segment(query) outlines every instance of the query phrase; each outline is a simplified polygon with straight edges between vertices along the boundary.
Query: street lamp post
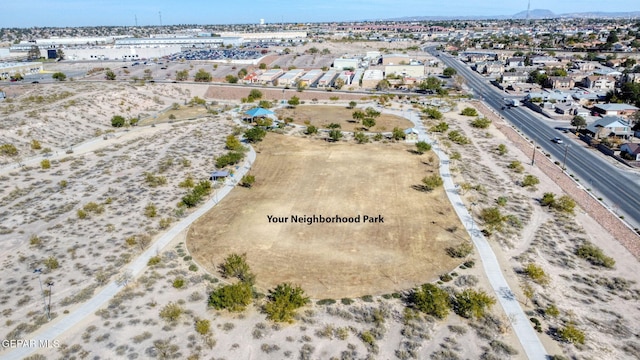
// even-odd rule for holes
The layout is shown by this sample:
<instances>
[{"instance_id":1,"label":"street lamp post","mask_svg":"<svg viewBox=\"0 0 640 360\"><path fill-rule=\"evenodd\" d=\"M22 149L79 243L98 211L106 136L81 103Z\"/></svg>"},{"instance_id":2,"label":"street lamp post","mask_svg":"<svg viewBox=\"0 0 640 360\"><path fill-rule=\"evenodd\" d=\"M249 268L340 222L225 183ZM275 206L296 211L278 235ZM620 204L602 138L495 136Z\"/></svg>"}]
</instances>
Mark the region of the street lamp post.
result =
<instances>
[{"instance_id":1,"label":"street lamp post","mask_svg":"<svg viewBox=\"0 0 640 360\"><path fill-rule=\"evenodd\" d=\"M51 304L52 286L55 284L51 281L47 283L47 285L49 288L49 302L47 308L47 313L48 318L49 322L51 319Z\"/></svg>"},{"instance_id":2,"label":"street lamp post","mask_svg":"<svg viewBox=\"0 0 640 360\"><path fill-rule=\"evenodd\" d=\"M38 275L39 284L40 284L41 292L43 299L43 303L45 312L46 314L47 308L47 307L45 295L42 284L41 278L42 268L36 268L38 269L34 269L33 273Z\"/></svg>"},{"instance_id":3,"label":"street lamp post","mask_svg":"<svg viewBox=\"0 0 640 360\"><path fill-rule=\"evenodd\" d=\"M567 144L566 146L565 144L565 149L563 161L563 165L562 169L563 171L566 170L566 160L568 152L568 150L570 147L571 146Z\"/></svg>"},{"instance_id":4,"label":"street lamp post","mask_svg":"<svg viewBox=\"0 0 640 360\"><path fill-rule=\"evenodd\" d=\"M533 143L533 152L532 157L531 166L534 166L535 162L535 158L536 148L535 140Z\"/></svg>"}]
</instances>

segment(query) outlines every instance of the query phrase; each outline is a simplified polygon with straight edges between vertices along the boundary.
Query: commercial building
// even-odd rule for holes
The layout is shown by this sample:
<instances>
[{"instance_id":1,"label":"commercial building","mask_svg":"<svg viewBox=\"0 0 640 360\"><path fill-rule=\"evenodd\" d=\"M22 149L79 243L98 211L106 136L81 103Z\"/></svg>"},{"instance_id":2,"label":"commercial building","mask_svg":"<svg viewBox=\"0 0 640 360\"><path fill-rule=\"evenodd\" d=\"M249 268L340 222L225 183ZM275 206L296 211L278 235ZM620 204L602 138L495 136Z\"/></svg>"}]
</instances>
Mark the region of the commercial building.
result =
<instances>
[{"instance_id":1,"label":"commercial building","mask_svg":"<svg viewBox=\"0 0 640 360\"><path fill-rule=\"evenodd\" d=\"M303 31L283 31L281 32L254 32L256 33L248 32L220 32L219 34L223 39L224 37L231 38L243 38L248 41L255 41L259 42L266 41L276 41L295 42L299 42L304 41L307 37L307 32Z\"/></svg>"},{"instance_id":2,"label":"commercial building","mask_svg":"<svg viewBox=\"0 0 640 360\"><path fill-rule=\"evenodd\" d=\"M229 45L236 46L241 45L244 41L244 39L240 37L173 37L171 38L128 38L118 39L114 42L116 47L128 47L132 46L141 47L145 46L149 47L158 46L177 45L182 47L195 48L216 47Z\"/></svg>"},{"instance_id":3,"label":"commercial building","mask_svg":"<svg viewBox=\"0 0 640 360\"><path fill-rule=\"evenodd\" d=\"M6 80L17 74L26 75L37 74L43 71L43 62L6 62L4 63L0 63L0 79Z\"/></svg>"},{"instance_id":4,"label":"commercial building","mask_svg":"<svg viewBox=\"0 0 640 360\"><path fill-rule=\"evenodd\" d=\"M181 46L177 45L171 46L141 47L129 46L131 47L77 47L64 49L65 59L70 60L135 60L159 58L181 52Z\"/></svg>"},{"instance_id":5,"label":"commercial building","mask_svg":"<svg viewBox=\"0 0 640 360\"><path fill-rule=\"evenodd\" d=\"M384 79L384 75L382 70L376 69L370 69L365 71L362 78L361 85L364 88L375 88L378 84L380 81Z\"/></svg>"},{"instance_id":6,"label":"commercial building","mask_svg":"<svg viewBox=\"0 0 640 360\"><path fill-rule=\"evenodd\" d=\"M298 82L298 85L308 87L315 85L315 84L319 78L323 75L322 71L318 69L313 69L308 72L301 77Z\"/></svg>"},{"instance_id":7,"label":"commercial building","mask_svg":"<svg viewBox=\"0 0 640 360\"><path fill-rule=\"evenodd\" d=\"M392 74L395 75L400 75L404 77L408 76L409 77L423 77L425 74L425 65L387 65L385 67L384 74L387 76Z\"/></svg>"},{"instance_id":8,"label":"commercial building","mask_svg":"<svg viewBox=\"0 0 640 360\"><path fill-rule=\"evenodd\" d=\"M335 70L329 70L318 80L317 87L320 88L325 88L330 87L333 85L334 81L338 74L339 73Z\"/></svg>"},{"instance_id":9,"label":"commercial building","mask_svg":"<svg viewBox=\"0 0 640 360\"><path fill-rule=\"evenodd\" d=\"M351 69L356 69L361 66L360 65L361 62L360 59L354 58L338 58L334 60L333 67L338 70Z\"/></svg>"},{"instance_id":10,"label":"commercial building","mask_svg":"<svg viewBox=\"0 0 640 360\"><path fill-rule=\"evenodd\" d=\"M295 86L296 83L300 77L304 74L304 70L300 69L292 69L287 72L280 77L278 79L278 86L286 87L290 87Z\"/></svg>"},{"instance_id":11,"label":"commercial building","mask_svg":"<svg viewBox=\"0 0 640 360\"><path fill-rule=\"evenodd\" d=\"M268 70L260 75L259 75L257 79L259 83L264 84L271 84L277 79L284 73L283 70L279 69L270 69L272 70Z\"/></svg>"}]
</instances>

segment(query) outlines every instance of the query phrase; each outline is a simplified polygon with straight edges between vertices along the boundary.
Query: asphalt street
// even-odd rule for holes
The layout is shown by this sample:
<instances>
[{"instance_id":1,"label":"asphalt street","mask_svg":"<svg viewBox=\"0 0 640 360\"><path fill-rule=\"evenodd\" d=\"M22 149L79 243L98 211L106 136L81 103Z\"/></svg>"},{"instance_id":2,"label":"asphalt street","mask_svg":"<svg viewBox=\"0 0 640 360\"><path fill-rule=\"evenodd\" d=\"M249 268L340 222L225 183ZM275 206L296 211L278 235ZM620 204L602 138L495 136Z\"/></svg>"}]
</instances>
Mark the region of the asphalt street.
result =
<instances>
[{"instance_id":1,"label":"asphalt street","mask_svg":"<svg viewBox=\"0 0 640 360\"><path fill-rule=\"evenodd\" d=\"M512 108L502 109L505 104L505 94L490 84L488 80L482 77L464 64L450 55L439 52L431 47L426 50L436 56L448 66L452 67L467 80L467 86L473 90L474 96L482 100L497 113L506 119L557 161L564 164L566 152L566 168L568 173L579 179L585 188L590 188L603 198L605 203L615 212L620 215L633 227L640 227L640 188L638 174L617 168L592 150L585 148L582 142L569 137L546 122L539 119L528 109L522 106ZM558 144L552 141L556 137L563 139L563 144Z\"/></svg>"}]
</instances>

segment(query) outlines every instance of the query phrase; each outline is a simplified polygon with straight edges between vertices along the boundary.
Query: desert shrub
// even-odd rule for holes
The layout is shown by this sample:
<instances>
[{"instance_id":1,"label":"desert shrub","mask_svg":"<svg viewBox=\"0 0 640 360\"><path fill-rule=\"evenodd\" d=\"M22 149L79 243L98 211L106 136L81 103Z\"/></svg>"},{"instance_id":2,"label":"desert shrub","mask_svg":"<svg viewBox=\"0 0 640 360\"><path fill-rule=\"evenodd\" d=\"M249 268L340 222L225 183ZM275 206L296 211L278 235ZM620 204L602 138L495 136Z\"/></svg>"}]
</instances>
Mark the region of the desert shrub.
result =
<instances>
[{"instance_id":1,"label":"desert shrub","mask_svg":"<svg viewBox=\"0 0 640 360\"><path fill-rule=\"evenodd\" d=\"M431 132L435 132L442 133L447 131L449 127L447 123L443 121L432 127L430 129Z\"/></svg>"},{"instance_id":2,"label":"desert shrub","mask_svg":"<svg viewBox=\"0 0 640 360\"><path fill-rule=\"evenodd\" d=\"M508 198L504 196L503 196L496 198L496 204L499 206L503 207L507 204L508 200Z\"/></svg>"},{"instance_id":3,"label":"desert shrub","mask_svg":"<svg viewBox=\"0 0 640 360\"><path fill-rule=\"evenodd\" d=\"M451 274L445 273L447 274L443 274L439 276L440 281L444 282L448 282L452 280L453 278Z\"/></svg>"},{"instance_id":4,"label":"desert shrub","mask_svg":"<svg viewBox=\"0 0 640 360\"><path fill-rule=\"evenodd\" d=\"M176 303L170 302L164 307L160 310L159 316L164 320L168 322L172 322L175 321L183 314L184 310L180 305Z\"/></svg>"},{"instance_id":5,"label":"desert shrub","mask_svg":"<svg viewBox=\"0 0 640 360\"><path fill-rule=\"evenodd\" d=\"M555 304L551 304L545 308L544 313L544 314L555 318L556 316L557 318L560 314L560 312L559 310Z\"/></svg>"},{"instance_id":6,"label":"desert shrub","mask_svg":"<svg viewBox=\"0 0 640 360\"><path fill-rule=\"evenodd\" d=\"M255 182L255 177L256 176L247 174L242 177L240 185L247 188L251 188Z\"/></svg>"},{"instance_id":7,"label":"desert shrub","mask_svg":"<svg viewBox=\"0 0 640 360\"><path fill-rule=\"evenodd\" d=\"M491 207L489 208L483 208L479 215L480 220L483 221L486 227L491 230L495 230L499 231L502 229L503 223L505 219L498 207Z\"/></svg>"},{"instance_id":8,"label":"desert shrub","mask_svg":"<svg viewBox=\"0 0 640 360\"><path fill-rule=\"evenodd\" d=\"M496 149L499 155L503 156L504 155L508 152L507 146L503 144L499 144Z\"/></svg>"},{"instance_id":9,"label":"desert shrub","mask_svg":"<svg viewBox=\"0 0 640 360\"><path fill-rule=\"evenodd\" d=\"M287 283L283 283L276 286L276 288L269 291L268 300L263 309L269 319L276 322L292 322L298 308L302 307L309 302L309 298L305 296L304 291L301 287Z\"/></svg>"},{"instance_id":10,"label":"desert shrub","mask_svg":"<svg viewBox=\"0 0 640 360\"><path fill-rule=\"evenodd\" d=\"M80 209L78 210L77 211L77 215L79 219L83 219L87 218L88 215L84 210Z\"/></svg>"},{"instance_id":11,"label":"desert shrub","mask_svg":"<svg viewBox=\"0 0 640 360\"><path fill-rule=\"evenodd\" d=\"M171 218L161 218L159 222L159 228L163 230L169 228L171 224L172 220Z\"/></svg>"},{"instance_id":12,"label":"desert shrub","mask_svg":"<svg viewBox=\"0 0 640 360\"><path fill-rule=\"evenodd\" d=\"M489 343L491 347L496 353L503 354L513 356L518 354L518 351L514 348L507 344L498 340L493 340Z\"/></svg>"},{"instance_id":13,"label":"desert shrub","mask_svg":"<svg viewBox=\"0 0 640 360\"><path fill-rule=\"evenodd\" d=\"M426 152L431 150L432 146L426 142L424 141L419 141L415 143L417 153L422 154Z\"/></svg>"},{"instance_id":14,"label":"desert shrub","mask_svg":"<svg viewBox=\"0 0 640 360\"><path fill-rule=\"evenodd\" d=\"M365 302L373 302L373 296L371 295L365 295L361 297L361 301L362 300Z\"/></svg>"},{"instance_id":15,"label":"desert shrub","mask_svg":"<svg viewBox=\"0 0 640 360\"><path fill-rule=\"evenodd\" d=\"M157 216L157 210L156 206L152 203L150 203L146 205L144 209L144 215L149 218L152 218Z\"/></svg>"},{"instance_id":16,"label":"desert shrub","mask_svg":"<svg viewBox=\"0 0 640 360\"><path fill-rule=\"evenodd\" d=\"M470 143L470 139L465 136L457 130L453 130L448 132L448 139L457 144L461 145L465 145Z\"/></svg>"},{"instance_id":17,"label":"desert shrub","mask_svg":"<svg viewBox=\"0 0 640 360\"><path fill-rule=\"evenodd\" d=\"M528 175L525 176L521 184L522 187L536 187L534 186L540 183L540 182L538 178L536 176L528 174Z\"/></svg>"},{"instance_id":18,"label":"desert shrub","mask_svg":"<svg viewBox=\"0 0 640 360\"><path fill-rule=\"evenodd\" d=\"M159 186L164 185L168 182L167 181L166 177L162 176L157 176L152 173L148 172L146 172L142 175L144 175L146 184L152 187L156 187Z\"/></svg>"},{"instance_id":19,"label":"desert shrub","mask_svg":"<svg viewBox=\"0 0 640 360\"><path fill-rule=\"evenodd\" d=\"M422 110L422 111L429 119L433 119L437 120L442 119L443 115L438 109L432 107L428 107Z\"/></svg>"},{"instance_id":20,"label":"desert shrub","mask_svg":"<svg viewBox=\"0 0 640 360\"><path fill-rule=\"evenodd\" d=\"M244 153L235 151L233 151L226 154L222 155L217 158L216 159L216 167L219 168L223 168L229 165L234 165L240 162L244 157Z\"/></svg>"},{"instance_id":21,"label":"desert shrub","mask_svg":"<svg viewBox=\"0 0 640 360\"><path fill-rule=\"evenodd\" d=\"M534 263L528 263L523 269L523 273L529 277L533 281L541 285L545 285L549 283L549 279L548 276L542 268Z\"/></svg>"},{"instance_id":22,"label":"desert shrub","mask_svg":"<svg viewBox=\"0 0 640 360\"><path fill-rule=\"evenodd\" d=\"M466 107L461 111L461 115L468 116L477 116L478 114L476 109L470 107Z\"/></svg>"},{"instance_id":23,"label":"desert shrub","mask_svg":"<svg viewBox=\"0 0 640 360\"><path fill-rule=\"evenodd\" d=\"M206 335L210 333L210 321L206 319L197 319L195 322L194 327L196 331L197 332L202 335Z\"/></svg>"},{"instance_id":24,"label":"desert shrub","mask_svg":"<svg viewBox=\"0 0 640 360\"><path fill-rule=\"evenodd\" d=\"M204 196L208 195L211 191L211 182L207 180L202 180L198 184L194 186L190 193L182 197L181 204L187 207L193 207L197 205L201 201Z\"/></svg>"},{"instance_id":25,"label":"desert shrub","mask_svg":"<svg viewBox=\"0 0 640 360\"><path fill-rule=\"evenodd\" d=\"M308 125L305 131L305 134L309 135L316 134L318 132L318 128L312 125Z\"/></svg>"},{"instance_id":26,"label":"desert shrub","mask_svg":"<svg viewBox=\"0 0 640 360\"><path fill-rule=\"evenodd\" d=\"M225 309L229 311L236 312L242 311L252 302L252 289L250 284L242 282L223 286L211 292L209 296L208 305L218 310Z\"/></svg>"},{"instance_id":27,"label":"desert shrub","mask_svg":"<svg viewBox=\"0 0 640 360\"><path fill-rule=\"evenodd\" d=\"M193 264L191 264L188 269L190 270L188 271L197 272L198 270L198 269L197 265Z\"/></svg>"},{"instance_id":28,"label":"desert shrub","mask_svg":"<svg viewBox=\"0 0 640 360\"><path fill-rule=\"evenodd\" d=\"M41 147L41 143L37 140L33 139L30 144L31 148L31 149L35 150L39 150L43 147Z\"/></svg>"},{"instance_id":29,"label":"desert shrub","mask_svg":"<svg viewBox=\"0 0 640 360\"><path fill-rule=\"evenodd\" d=\"M492 297L482 290L478 291L471 289L465 289L454 296L453 307L455 313L465 318L470 318L474 317L478 318L482 317L491 306L495 304L496 300Z\"/></svg>"},{"instance_id":30,"label":"desert shrub","mask_svg":"<svg viewBox=\"0 0 640 360\"><path fill-rule=\"evenodd\" d=\"M451 307L448 293L435 285L427 283L413 290L408 297L408 302L417 309L425 313L436 317L443 320L448 314Z\"/></svg>"},{"instance_id":31,"label":"desert shrub","mask_svg":"<svg viewBox=\"0 0 640 360\"><path fill-rule=\"evenodd\" d=\"M46 159L42 159L40 163L42 169L49 169L51 168L51 164L50 160Z\"/></svg>"},{"instance_id":32,"label":"desert shrub","mask_svg":"<svg viewBox=\"0 0 640 360\"><path fill-rule=\"evenodd\" d=\"M468 268L473 268L475 264L475 261L471 260L470 260L463 263L463 265Z\"/></svg>"},{"instance_id":33,"label":"desert shrub","mask_svg":"<svg viewBox=\"0 0 640 360\"><path fill-rule=\"evenodd\" d=\"M491 123L491 120L487 118L479 117L469 123L473 126L471 127L485 129L489 127Z\"/></svg>"},{"instance_id":34,"label":"desert shrub","mask_svg":"<svg viewBox=\"0 0 640 360\"><path fill-rule=\"evenodd\" d=\"M52 270L59 268L59 263L57 259L53 256L51 256L49 257L43 261L43 264L47 269Z\"/></svg>"},{"instance_id":35,"label":"desert shrub","mask_svg":"<svg viewBox=\"0 0 640 360\"><path fill-rule=\"evenodd\" d=\"M9 156L14 156L18 155L18 151L16 147L12 144L3 144L1 145L0 146L0 155Z\"/></svg>"},{"instance_id":36,"label":"desert shrub","mask_svg":"<svg viewBox=\"0 0 640 360\"><path fill-rule=\"evenodd\" d=\"M605 255L601 249L593 244L587 242L577 248L575 252L577 256L581 257L589 262L593 265L598 266L602 266L608 268L612 268L615 264L615 260L610 257Z\"/></svg>"},{"instance_id":37,"label":"desert shrub","mask_svg":"<svg viewBox=\"0 0 640 360\"><path fill-rule=\"evenodd\" d=\"M443 181L439 174L435 173L422 179L422 189L425 191L431 191L438 187L442 186L443 185Z\"/></svg>"},{"instance_id":38,"label":"desert shrub","mask_svg":"<svg viewBox=\"0 0 640 360\"><path fill-rule=\"evenodd\" d=\"M567 324L566 326L558 330L557 333L559 337L562 341L569 342L575 344L584 344L585 340L585 336L584 332L575 327L573 324Z\"/></svg>"},{"instance_id":39,"label":"desert shrub","mask_svg":"<svg viewBox=\"0 0 640 360\"><path fill-rule=\"evenodd\" d=\"M172 282L172 286L175 288L179 289L184 287L185 285L185 279L180 277L177 278L173 280L175 281Z\"/></svg>"},{"instance_id":40,"label":"desert shrub","mask_svg":"<svg viewBox=\"0 0 640 360\"><path fill-rule=\"evenodd\" d=\"M465 242L453 247L449 247L445 250L450 257L455 258L463 258L469 255L473 252L473 244L470 242Z\"/></svg>"},{"instance_id":41,"label":"desert shrub","mask_svg":"<svg viewBox=\"0 0 640 360\"><path fill-rule=\"evenodd\" d=\"M336 303L336 300L332 299L321 299L316 302L317 305L332 305Z\"/></svg>"},{"instance_id":42,"label":"desert shrub","mask_svg":"<svg viewBox=\"0 0 640 360\"><path fill-rule=\"evenodd\" d=\"M244 134L245 139L250 143L256 143L262 141L263 139L266 135L266 130L263 129L259 127L253 127L253 128L246 130Z\"/></svg>"},{"instance_id":43,"label":"desert shrub","mask_svg":"<svg viewBox=\"0 0 640 360\"><path fill-rule=\"evenodd\" d=\"M520 161L515 160L511 162L506 167L518 173L520 173L524 171L524 167L521 163Z\"/></svg>"},{"instance_id":44,"label":"desert shrub","mask_svg":"<svg viewBox=\"0 0 640 360\"><path fill-rule=\"evenodd\" d=\"M151 257L148 261L147 265L150 266L156 265L160 263L161 261L161 257L156 255L156 256Z\"/></svg>"},{"instance_id":45,"label":"desert shrub","mask_svg":"<svg viewBox=\"0 0 640 360\"><path fill-rule=\"evenodd\" d=\"M556 199L554 193L544 193L542 198L540 201L541 206L547 206L559 212L573 214L576 204L574 200L570 196L564 195Z\"/></svg>"},{"instance_id":46,"label":"desert shrub","mask_svg":"<svg viewBox=\"0 0 640 360\"><path fill-rule=\"evenodd\" d=\"M351 305L354 301L353 299L349 298L342 298L341 301L342 304L345 305Z\"/></svg>"}]
</instances>

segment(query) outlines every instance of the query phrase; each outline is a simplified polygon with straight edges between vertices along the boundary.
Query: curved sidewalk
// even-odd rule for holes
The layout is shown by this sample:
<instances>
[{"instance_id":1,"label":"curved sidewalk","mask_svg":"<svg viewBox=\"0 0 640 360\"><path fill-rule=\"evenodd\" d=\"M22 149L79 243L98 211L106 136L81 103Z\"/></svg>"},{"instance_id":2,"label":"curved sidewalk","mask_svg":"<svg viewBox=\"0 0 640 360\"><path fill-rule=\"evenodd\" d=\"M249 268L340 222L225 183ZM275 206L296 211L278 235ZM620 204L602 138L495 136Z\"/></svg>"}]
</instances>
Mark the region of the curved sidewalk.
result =
<instances>
[{"instance_id":1,"label":"curved sidewalk","mask_svg":"<svg viewBox=\"0 0 640 360\"><path fill-rule=\"evenodd\" d=\"M414 128L418 131L418 140L428 142L433 145L432 149L440 159L440 174L443 180L445 191L455 211L471 238L481 259L487 277L500 303L511 322L512 327L522 346L528 359L537 360L543 360L547 358L545 349L530 323L527 317L509 286L503 274L498 261L488 242L480 230L476 228L473 218L465 206L452 179L449 166L449 158L437 144L437 142L431 142L422 123L419 118L415 119L410 115L408 119L414 124ZM396 114L404 117L404 113Z\"/></svg>"},{"instance_id":2,"label":"curved sidewalk","mask_svg":"<svg viewBox=\"0 0 640 360\"><path fill-rule=\"evenodd\" d=\"M150 258L156 255L166 246L181 232L186 229L196 220L207 212L229 193L237 183L249 170L256 158L256 153L252 147L248 146L249 150L244 165L237 168L233 177L226 180L224 186L218 189L208 201L184 219L179 222L157 240L145 251L136 258L129 266L124 269L122 273L129 273L133 279L144 271ZM42 330L35 336L28 339L36 344L45 343L48 339L50 344L68 330L80 322L86 317L94 313L124 288L115 282L110 283L88 301L77 308L69 314L60 316L50 324L44 325ZM19 360L41 349L37 347L20 347L6 354L0 353L0 358L4 360Z\"/></svg>"}]
</instances>

